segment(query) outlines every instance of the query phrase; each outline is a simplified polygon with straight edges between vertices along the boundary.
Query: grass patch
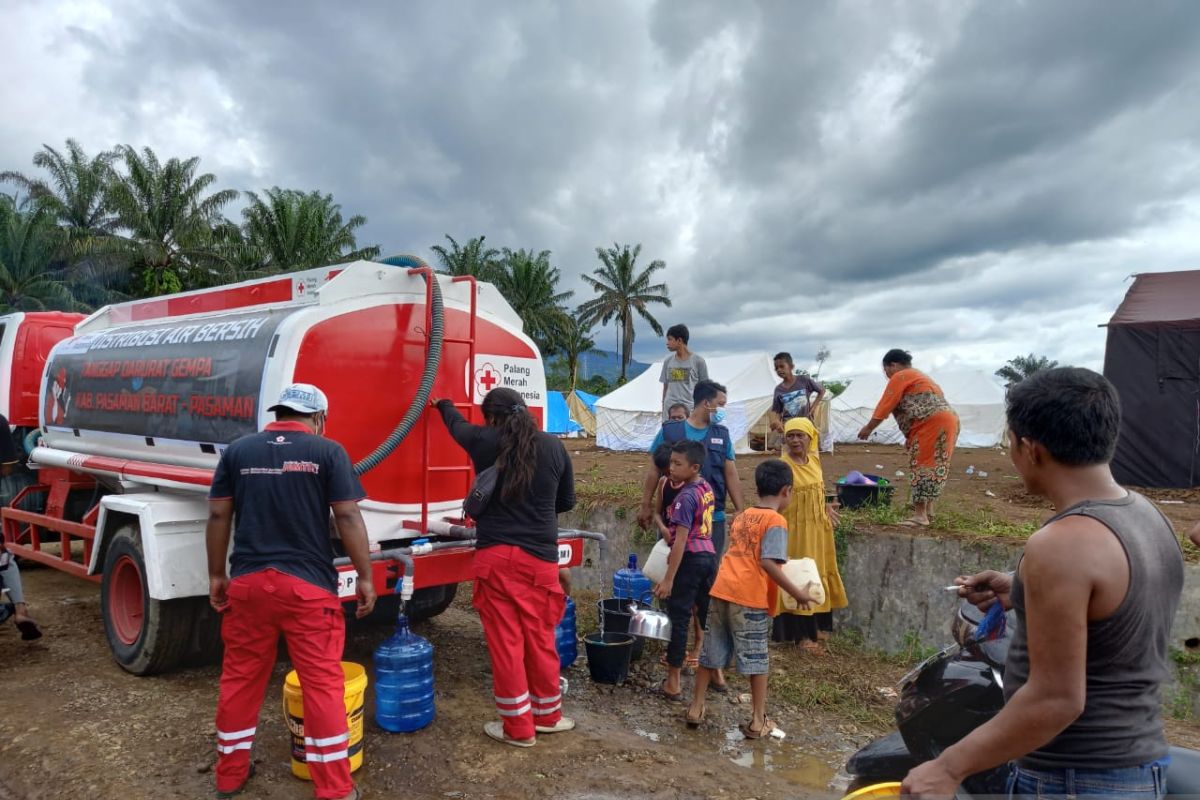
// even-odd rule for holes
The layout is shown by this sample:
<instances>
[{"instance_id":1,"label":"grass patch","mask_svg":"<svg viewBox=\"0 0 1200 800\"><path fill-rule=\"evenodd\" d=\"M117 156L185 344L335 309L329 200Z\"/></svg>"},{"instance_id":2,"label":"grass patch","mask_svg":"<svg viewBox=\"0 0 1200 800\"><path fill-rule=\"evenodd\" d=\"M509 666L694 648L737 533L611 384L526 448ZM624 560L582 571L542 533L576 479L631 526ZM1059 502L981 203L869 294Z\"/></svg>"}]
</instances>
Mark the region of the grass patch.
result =
<instances>
[{"instance_id":1,"label":"grass patch","mask_svg":"<svg viewBox=\"0 0 1200 800\"><path fill-rule=\"evenodd\" d=\"M915 631L910 630L905 635L902 642L901 649L895 656L889 656L900 663L911 664L919 663L938 653L940 648L932 647L922 644L919 634Z\"/></svg>"},{"instance_id":2,"label":"grass patch","mask_svg":"<svg viewBox=\"0 0 1200 800\"><path fill-rule=\"evenodd\" d=\"M584 472L576 474L576 489L577 507L589 512L599 507L612 508L619 519L623 513L631 515L641 501L642 485L640 479L641 473L626 479L615 479L604 474L598 465L593 465Z\"/></svg>"},{"instance_id":3,"label":"grass patch","mask_svg":"<svg viewBox=\"0 0 1200 800\"><path fill-rule=\"evenodd\" d=\"M1001 538L1025 540L1041 526L1037 522L1016 522L1004 519L988 509L962 510L951 504L946 507L937 507L935 516L931 522L930 530L978 536L988 538Z\"/></svg>"},{"instance_id":4,"label":"grass patch","mask_svg":"<svg viewBox=\"0 0 1200 800\"><path fill-rule=\"evenodd\" d=\"M1171 647L1170 657L1173 664L1177 685L1167 690L1164 697L1164 707L1169 716L1177 720L1195 722L1194 703L1196 697L1200 692L1200 653L1191 652Z\"/></svg>"},{"instance_id":5,"label":"grass patch","mask_svg":"<svg viewBox=\"0 0 1200 800\"><path fill-rule=\"evenodd\" d=\"M932 524L925 531L988 538L1001 538L1019 540L1026 540L1040 526L1035 522L1016 522L1008 520L987 509L964 509L955 505L952 501L937 504ZM841 517L835 531L835 540L852 532L879 526L896 526L909 517L909 510L901 505L868 505L854 510L846 509L841 512ZM839 545L839 558L844 554L844 545ZM912 529L915 534L919 529Z\"/></svg>"},{"instance_id":6,"label":"grass patch","mask_svg":"<svg viewBox=\"0 0 1200 800\"><path fill-rule=\"evenodd\" d=\"M848 630L835 634L827 643L830 654L824 657L806 656L787 646L774 648L772 654L772 673L769 684L770 695L797 708L819 710L877 732L885 731L894 725L895 698L879 690L893 688L897 680L912 665L898 656L890 656L863 648L861 634Z\"/></svg>"}]
</instances>

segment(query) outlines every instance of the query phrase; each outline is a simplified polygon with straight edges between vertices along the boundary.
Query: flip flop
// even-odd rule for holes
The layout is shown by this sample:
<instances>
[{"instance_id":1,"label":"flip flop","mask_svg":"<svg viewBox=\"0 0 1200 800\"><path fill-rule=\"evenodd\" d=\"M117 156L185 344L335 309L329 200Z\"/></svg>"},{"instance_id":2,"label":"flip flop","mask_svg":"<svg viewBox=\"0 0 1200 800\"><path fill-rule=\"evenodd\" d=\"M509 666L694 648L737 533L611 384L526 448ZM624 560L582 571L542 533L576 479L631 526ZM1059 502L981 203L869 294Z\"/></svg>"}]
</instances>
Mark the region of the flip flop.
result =
<instances>
[{"instance_id":1,"label":"flip flop","mask_svg":"<svg viewBox=\"0 0 1200 800\"><path fill-rule=\"evenodd\" d=\"M486 735L495 740L512 746L524 748L533 747L536 743L536 739L521 740L508 737L504 732L503 727L503 723L499 721L494 721L485 723L484 728Z\"/></svg>"},{"instance_id":2,"label":"flip flop","mask_svg":"<svg viewBox=\"0 0 1200 800\"><path fill-rule=\"evenodd\" d=\"M703 723L706 717L707 707L705 707L698 718L694 718L690 715L690 711L685 713L685 723L688 729L698 729Z\"/></svg>"},{"instance_id":3,"label":"flip flop","mask_svg":"<svg viewBox=\"0 0 1200 800\"><path fill-rule=\"evenodd\" d=\"M27 619L20 622L16 623L16 627L20 630L22 640L27 641L35 640L42 637L42 632L36 623L32 620Z\"/></svg>"},{"instance_id":4,"label":"flip flop","mask_svg":"<svg viewBox=\"0 0 1200 800\"><path fill-rule=\"evenodd\" d=\"M699 656L692 657L690 656L685 659L685 667L689 669L695 669L699 667Z\"/></svg>"},{"instance_id":5,"label":"flip flop","mask_svg":"<svg viewBox=\"0 0 1200 800\"><path fill-rule=\"evenodd\" d=\"M897 524L902 527L918 528L926 528L931 524L927 522L920 522L914 519L906 519Z\"/></svg>"},{"instance_id":6,"label":"flip flop","mask_svg":"<svg viewBox=\"0 0 1200 800\"><path fill-rule=\"evenodd\" d=\"M718 683L709 681L711 682L707 685L709 690L722 694L728 694L729 688L727 683Z\"/></svg>"},{"instance_id":7,"label":"flip flop","mask_svg":"<svg viewBox=\"0 0 1200 800\"><path fill-rule=\"evenodd\" d=\"M756 731L752 726L752 721L739 724L739 729L746 739L754 740L762 738L770 733L774 728L774 723L768 718L764 718L764 723L762 727Z\"/></svg>"},{"instance_id":8,"label":"flip flop","mask_svg":"<svg viewBox=\"0 0 1200 800\"><path fill-rule=\"evenodd\" d=\"M668 692L665 688L665 678L657 687L657 693L670 702L682 702L683 698L682 692L674 693Z\"/></svg>"}]
</instances>

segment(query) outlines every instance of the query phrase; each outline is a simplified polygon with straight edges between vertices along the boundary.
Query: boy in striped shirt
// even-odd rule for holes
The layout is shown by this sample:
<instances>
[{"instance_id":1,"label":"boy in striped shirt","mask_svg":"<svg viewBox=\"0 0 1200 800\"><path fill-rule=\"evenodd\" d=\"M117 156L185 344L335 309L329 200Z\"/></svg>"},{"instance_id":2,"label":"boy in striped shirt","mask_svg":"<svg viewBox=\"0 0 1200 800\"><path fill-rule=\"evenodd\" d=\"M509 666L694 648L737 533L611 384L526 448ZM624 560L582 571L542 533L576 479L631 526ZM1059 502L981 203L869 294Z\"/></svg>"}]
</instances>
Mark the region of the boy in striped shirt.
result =
<instances>
[{"instance_id":1,"label":"boy in striped shirt","mask_svg":"<svg viewBox=\"0 0 1200 800\"><path fill-rule=\"evenodd\" d=\"M663 696L672 701L682 701L680 678L685 658L689 624L694 609L699 627L703 629L707 614L710 590L716 575L717 560L712 538L712 520L715 504L713 488L699 476L705 457L704 447L699 441L683 440L672 444L668 475L674 483L683 485L671 506L668 529L664 536L671 548L664 578L655 588L655 596L667 600L667 612L672 624L671 637L667 650L667 676L659 687Z\"/></svg>"}]
</instances>

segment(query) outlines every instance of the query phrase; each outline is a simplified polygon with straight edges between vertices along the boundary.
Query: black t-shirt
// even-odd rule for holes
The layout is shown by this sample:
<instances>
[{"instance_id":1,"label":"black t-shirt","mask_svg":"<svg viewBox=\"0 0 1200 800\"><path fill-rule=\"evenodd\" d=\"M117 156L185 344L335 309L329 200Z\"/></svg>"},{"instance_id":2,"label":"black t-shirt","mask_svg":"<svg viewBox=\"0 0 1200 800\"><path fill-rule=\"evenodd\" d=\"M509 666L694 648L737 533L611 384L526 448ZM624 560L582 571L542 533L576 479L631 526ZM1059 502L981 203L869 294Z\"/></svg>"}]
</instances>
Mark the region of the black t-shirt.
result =
<instances>
[{"instance_id":1,"label":"black t-shirt","mask_svg":"<svg viewBox=\"0 0 1200 800\"><path fill-rule=\"evenodd\" d=\"M7 418L0 414L0 465L16 464L20 462L20 457L17 450L13 434L10 428Z\"/></svg>"},{"instance_id":2,"label":"black t-shirt","mask_svg":"<svg viewBox=\"0 0 1200 800\"><path fill-rule=\"evenodd\" d=\"M330 531L330 504L364 499L365 492L354 473L347 453L338 443L311 433L303 424L292 422L270 423L264 431L242 437L229 445L222 455L214 475L210 499L233 499L235 518L234 546L231 558L231 577L235 577L273 568L335 592L337 581Z\"/></svg>"},{"instance_id":3,"label":"black t-shirt","mask_svg":"<svg viewBox=\"0 0 1200 800\"><path fill-rule=\"evenodd\" d=\"M503 476L499 476L491 501L476 523L477 548L503 544L516 546L538 559L557 563L558 514L568 511L576 505L572 464L561 441L545 433L539 433L537 440L537 465L526 497L520 504L509 505L502 500ZM437 406L453 438L469 455L477 473L493 465L498 457L501 432L495 427L473 425L467 422L449 401L443 401Z\"/></svg>"},{"instance_id":4,"label":"black t-shirt","mask_svg":"<svg viewBox=\"0 0 1200 800\"><path fill-rule=\"evenodd\" d=\"M661 482L660 499L660 515L665 525L670 526L670 510L677 497L687 484L682 484L677 487L673 486L670 477L666 476Z\"/></svg>"}]
</instances>

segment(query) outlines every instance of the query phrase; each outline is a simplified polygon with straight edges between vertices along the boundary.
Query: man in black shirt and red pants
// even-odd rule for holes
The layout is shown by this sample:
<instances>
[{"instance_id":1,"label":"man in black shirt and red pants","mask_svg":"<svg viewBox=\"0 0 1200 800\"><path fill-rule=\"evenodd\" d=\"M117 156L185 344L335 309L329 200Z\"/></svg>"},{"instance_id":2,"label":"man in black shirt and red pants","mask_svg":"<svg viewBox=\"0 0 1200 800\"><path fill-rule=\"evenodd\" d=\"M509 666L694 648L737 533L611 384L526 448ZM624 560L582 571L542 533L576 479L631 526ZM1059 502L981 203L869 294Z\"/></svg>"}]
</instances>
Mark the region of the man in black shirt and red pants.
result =
<instances>
[{"instance_id":1,"label":"man in black shirt and red pants","mask_svg":"<svg viewBox=\"0 0 1200 800\"><path fill-rule=\"evenodd\" d=\"M330 509L345 549L357 571L357 617L368 615L375 603L366 530L357 503L366 496L341 445L322 437L329 404L323 392L310 384L291 384L271 408L277 419L261 432L237 439L223 452L212 482L207 538L211 605L223 615L222 634L225 647L216 722L218 740L217 797L226 799L242 791L249 776L258 715L276 655L278 636L282 633L300 679L303 697L306 759L318 798L350 799L361 796L350 778L347 723L344 702L344 675L340 664L344 643L344 618L339 598L329 526ZM225 572L233 516L237 521L230 561L232 580Z\"/></svg>"}]
</instances>

